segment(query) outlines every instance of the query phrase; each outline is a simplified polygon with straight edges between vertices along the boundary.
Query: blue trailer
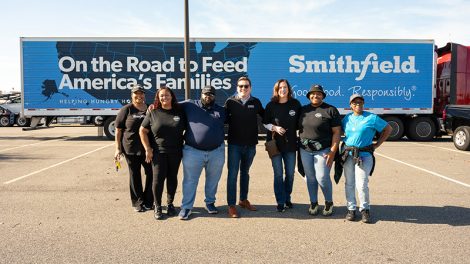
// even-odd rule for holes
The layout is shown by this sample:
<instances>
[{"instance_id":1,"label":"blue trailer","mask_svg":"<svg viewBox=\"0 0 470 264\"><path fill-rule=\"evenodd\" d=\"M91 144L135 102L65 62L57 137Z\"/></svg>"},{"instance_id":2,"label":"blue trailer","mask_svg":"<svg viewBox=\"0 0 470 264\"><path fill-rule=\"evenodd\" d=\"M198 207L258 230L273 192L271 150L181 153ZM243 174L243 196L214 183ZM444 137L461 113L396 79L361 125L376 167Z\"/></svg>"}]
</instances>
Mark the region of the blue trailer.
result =
<instances>
[{"instance_id":1,"label":"blue trailer","mask_svg":"<svg viewBox=\"0 0 470 264\"><path fill-rule=\"evenodd\" d=\"M191 98L199 98L199 90L209 83L217 89L217 102L223 105L226 98L236 93L236 80L242 76L248 76L252 81L252 93L265 105L270 101L274 83L281 78L288 79L293 87L295 96L303 104L309 103L305 96L312 84L322 84L327 95L325 101L337 107L343 115L349 111L349 95L360 92L366 99L366 110L382 115L393 126L392 139L400 139L406 131L408 136L420 140L429 139L436 135L439 125L433 112L435 73L435 49L433 40L366 40L344 39L190 39ZM114 137L114 117L121 106L128 103L130 98L130 86L135 83L141 83L146 90L146 101L152 103L158 87L165 85L174 90L179 101L184 99L185 80L184 75L184 39L76 38L21 38L23 115L32 119L32 127L38 117L87 116L94 124L104 125L106 136Z\"/></svg>"}]
</instances>

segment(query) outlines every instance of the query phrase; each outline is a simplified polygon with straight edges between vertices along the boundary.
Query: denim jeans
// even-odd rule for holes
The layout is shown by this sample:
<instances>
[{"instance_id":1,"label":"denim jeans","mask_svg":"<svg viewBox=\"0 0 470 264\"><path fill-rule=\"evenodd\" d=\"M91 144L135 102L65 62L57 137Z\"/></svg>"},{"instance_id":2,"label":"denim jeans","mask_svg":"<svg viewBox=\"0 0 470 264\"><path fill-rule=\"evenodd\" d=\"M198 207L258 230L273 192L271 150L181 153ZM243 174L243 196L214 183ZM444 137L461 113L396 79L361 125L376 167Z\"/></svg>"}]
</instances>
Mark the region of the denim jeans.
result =
<instances>
[{"instance_id":1,"label":"denim jeans","mask_svg":"<svg viewBox=\"0 0 470 264\"><path fill-rule=\"evenodd\" d=\"M332 194L332 184L330 176L330 169L327 165L325 156L330 151L330 147L319 151L309 152L301 148L300 147L300 152L301 158L306 176L307 182L307 187L309 194L310 202L318 202L318 186L319 184L323 193L325 201L333 201Z\"/></svg>"},{"instance_id":2,"label":"denim jeans","mask_svg":"<svg viewBox=\"0 0 470 264\"><path fill-rule=\"evenodd\" d=\"M271 160L274 174L274 191L276 199L277 204L284 204L287 202L291 202L291 196L294 178L296 157L296 152L281 152L281 154L273 157ZM283 165L284 163L285 174L284 178Z\"/></svg>"},{"instance_id":3,"label":"denim jeans","mask_svg":"<svg viewBox=\"0 0 470 264\"><path fill-rule=\"evenodd\" d=\"M227 186L227 202L229 206L234 206L236 202L237 184L237 180L238 174L240 171L240 200L245 200L248 198L249 182L249 170L250 168L256 153L256 145L244 146L240 145L230 144L228 146L227 165L228 169Z\"/></svg>"},{"instance_id":4,"label":"denim jeans","mask_svg":"<svg viewBox=\"0 0 470 264\"><path fill-rule=\"evenodd\" d=\"M183 195L181 209L192 209L194 204L199 179L204 167L206 176L205 183L205 203L208 204L216 202L216 194L219 182L225 161L225 143L222 143L220 146L213 150L209 151L199 150L187 145L184 146L183 151L183 174L184 172L182 187L182 193Z\"/></svg>"},{"instance_id":5,"label":"denim jeans","mask_svg":"<svg viewBox=\"0 0 470 264\"><path fill-rule=\"evenodd\" d=\"M350 155L346 161L343 167L344 168L345 182L345 190L347 205L348 210L356 210L356 204L355 190L357 189L358 195L360 202L360 206L359 210L361 211L366 209L370 209L369 191L368 184L369 179L368 178L373 164L373 160L372 156L362 157L362 166L360 167L356 164Z\"/></svg>"}]
</instances>

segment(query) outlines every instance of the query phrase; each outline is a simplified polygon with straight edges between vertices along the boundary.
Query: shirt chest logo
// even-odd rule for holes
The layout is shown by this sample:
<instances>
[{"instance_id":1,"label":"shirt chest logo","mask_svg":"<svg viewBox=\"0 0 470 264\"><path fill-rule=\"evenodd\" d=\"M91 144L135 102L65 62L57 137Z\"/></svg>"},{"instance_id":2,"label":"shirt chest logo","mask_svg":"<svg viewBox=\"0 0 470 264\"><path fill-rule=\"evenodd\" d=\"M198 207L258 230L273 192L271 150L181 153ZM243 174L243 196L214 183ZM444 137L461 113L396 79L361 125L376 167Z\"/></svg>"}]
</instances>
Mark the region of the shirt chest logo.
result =
<instances>
[{"instance_id":1,"label":"shirt chest logo","mask_svg":"<svg viewBox=\"0 0 470 264\"><path fill-rule=\"evenodd\" d=\"M247 105L247 108L254 109L254 105Z\"/></svg>"},{"instance_id":2,"label":"shirt chest logo","mask_svg":"<svg viewBox=\"0 0 470 264\"><path fill-rule=\"evenodd\" d=\"M135 119L141 119L145 117L145 115L142 115L134 114L131 116Z\"/></svg>"},{"instance_id":3,"label":"shirt chest logo","mask_svg":"<svg viewBox=\"0 0 470 264\"><path fill-rule=\"evenodd\" d=\"M173 119L175 122L179 122L180 121L180 117L178 116L174 116Z\"/></svg>"},{"instance_id":4,"label":"shirt chest logo","mask_svg":"<svg viewBox=\"0 0 470 264\"><path fill-rule=\"evenodd\" d=\"M320 113L316 113L315 116L317 118L322 118L322 114Z\"/></svg>"},{"instance_id":5,"label":"shirt chest logo","mask_svg":"<svg viewBox=\"0 0 470 264\"><path fill-rule=\"evenodd\" d=\"M290 116L295 116L296 113L295 110L290 110L289 113Z\"/></svg>"}]
</instances>

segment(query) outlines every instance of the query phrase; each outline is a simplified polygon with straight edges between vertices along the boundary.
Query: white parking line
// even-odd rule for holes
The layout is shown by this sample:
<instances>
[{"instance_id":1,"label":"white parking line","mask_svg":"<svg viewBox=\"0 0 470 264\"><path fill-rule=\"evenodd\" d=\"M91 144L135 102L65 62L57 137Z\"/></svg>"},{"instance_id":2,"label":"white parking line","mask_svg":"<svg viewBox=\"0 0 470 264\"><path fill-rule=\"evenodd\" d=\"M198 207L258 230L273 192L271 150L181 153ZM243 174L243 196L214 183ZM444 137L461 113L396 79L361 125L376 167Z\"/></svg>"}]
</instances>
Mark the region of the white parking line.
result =
<instances>
[{"instance_id":1,"label":"white parking line","mask_svg":"<svg viewBox=\"0 0 470 264\"><path fill-rule=\"evenodd\" d=\"M458 154L463 154L470 155L470 152L458 150L456 149L447 148L436 146L425 144L413 142L408 142L416 145L417 145L429 147L432 147L441 149L450 151L460 153Z\"/></svg>"},{"instance_id":2,"label":"white parking line","mask_svg":"<svg viewBox=\"0 0 470 264\"><path fill-rule=\"evenodd\" d=\"M40 142L28 144L14 147L5 149L1 149L0 152L3 152L15 149L31 146L47 143L55 141L57 141L65 139L66 138L58 138L60 139L46 140Z\"/></svg>"},{"instance_id":3,"label":"white parking line","mask_svg":"<svg viewBox=\"0 0 470 264\"><path fill-rule=\"evenodd\" d=\"M22 179L26 178L44 171L58 166L74 160L82 157L87 155L105 148L111 146L115 145L115 143L111 143L111 144L103 146L94 150L87 152L72 158L55 164L39 170L33 172L16 178L5 182L3 184L7 185L13 183Z\"/></svg>"},{"instance_id":4,"label":"white parking line","mask_svg":"<svg viewBox=\"0 0 470 264\"><path fill-rule=\"evenodd\" d=\"M374 155L377 155L391 160L408 166L425 172L441 178L447 180L461 185L466 187L470 188L470 184L467 184L451 178L432 171L413 165L399 160L382 154L375 152Z\"/></svg>"}]
</instances>

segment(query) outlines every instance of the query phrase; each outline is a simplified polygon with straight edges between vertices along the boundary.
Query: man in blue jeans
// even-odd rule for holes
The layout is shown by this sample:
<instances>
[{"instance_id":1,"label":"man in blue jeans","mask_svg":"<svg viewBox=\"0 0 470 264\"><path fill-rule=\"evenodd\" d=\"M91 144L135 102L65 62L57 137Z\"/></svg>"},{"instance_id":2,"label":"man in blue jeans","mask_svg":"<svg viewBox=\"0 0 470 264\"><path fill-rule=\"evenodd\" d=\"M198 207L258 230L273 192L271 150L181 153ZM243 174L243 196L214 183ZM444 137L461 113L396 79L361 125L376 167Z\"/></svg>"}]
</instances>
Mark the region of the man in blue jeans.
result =
<instances>
[{"instance_id":1,"label":"man in blue jeans","mask_svg":"<svg viewBox=\"0 0 470 264\"><path fill-rule=\"evenodd\" d=\"M256 211L256 208L248 201L249 177L249 170L253 161L256 151L256 146L258 142L258 116L264 117L264 109L259 99L251 96L251 80L247 77L240 77L237 82L237 94L227 99L225 103L225 107L227 115L227 123L229 124L228 137L228 158L227 199L229 210L229 217L238 218L239 216L235 206L236 201L238 172L240 172L240 197L239 206L252 211Z\"/></svg>"},{"instance_id":2,"label":"man in blue jeans","mask_svg":"<svg viewBox=\"0 0 470 264\"><path fill-rule=\"evenodd\" d=\"M187 220L190 215L194 204L198 182L203 168L204 168L206 173L205 190L205 197L206 209L209 214L217 214L218 211L215 205L217 188L225 161L224 124L226 118L225 109L215 103L215 88L211 86L205 86L201 91L201 100L189 100L181 103L187 117L187 129L185 133L185 145L183 148L183 177L182 190L183 194L181 210L179 214L179 219L183 220Z\"/></svg>"}]
</instances>

